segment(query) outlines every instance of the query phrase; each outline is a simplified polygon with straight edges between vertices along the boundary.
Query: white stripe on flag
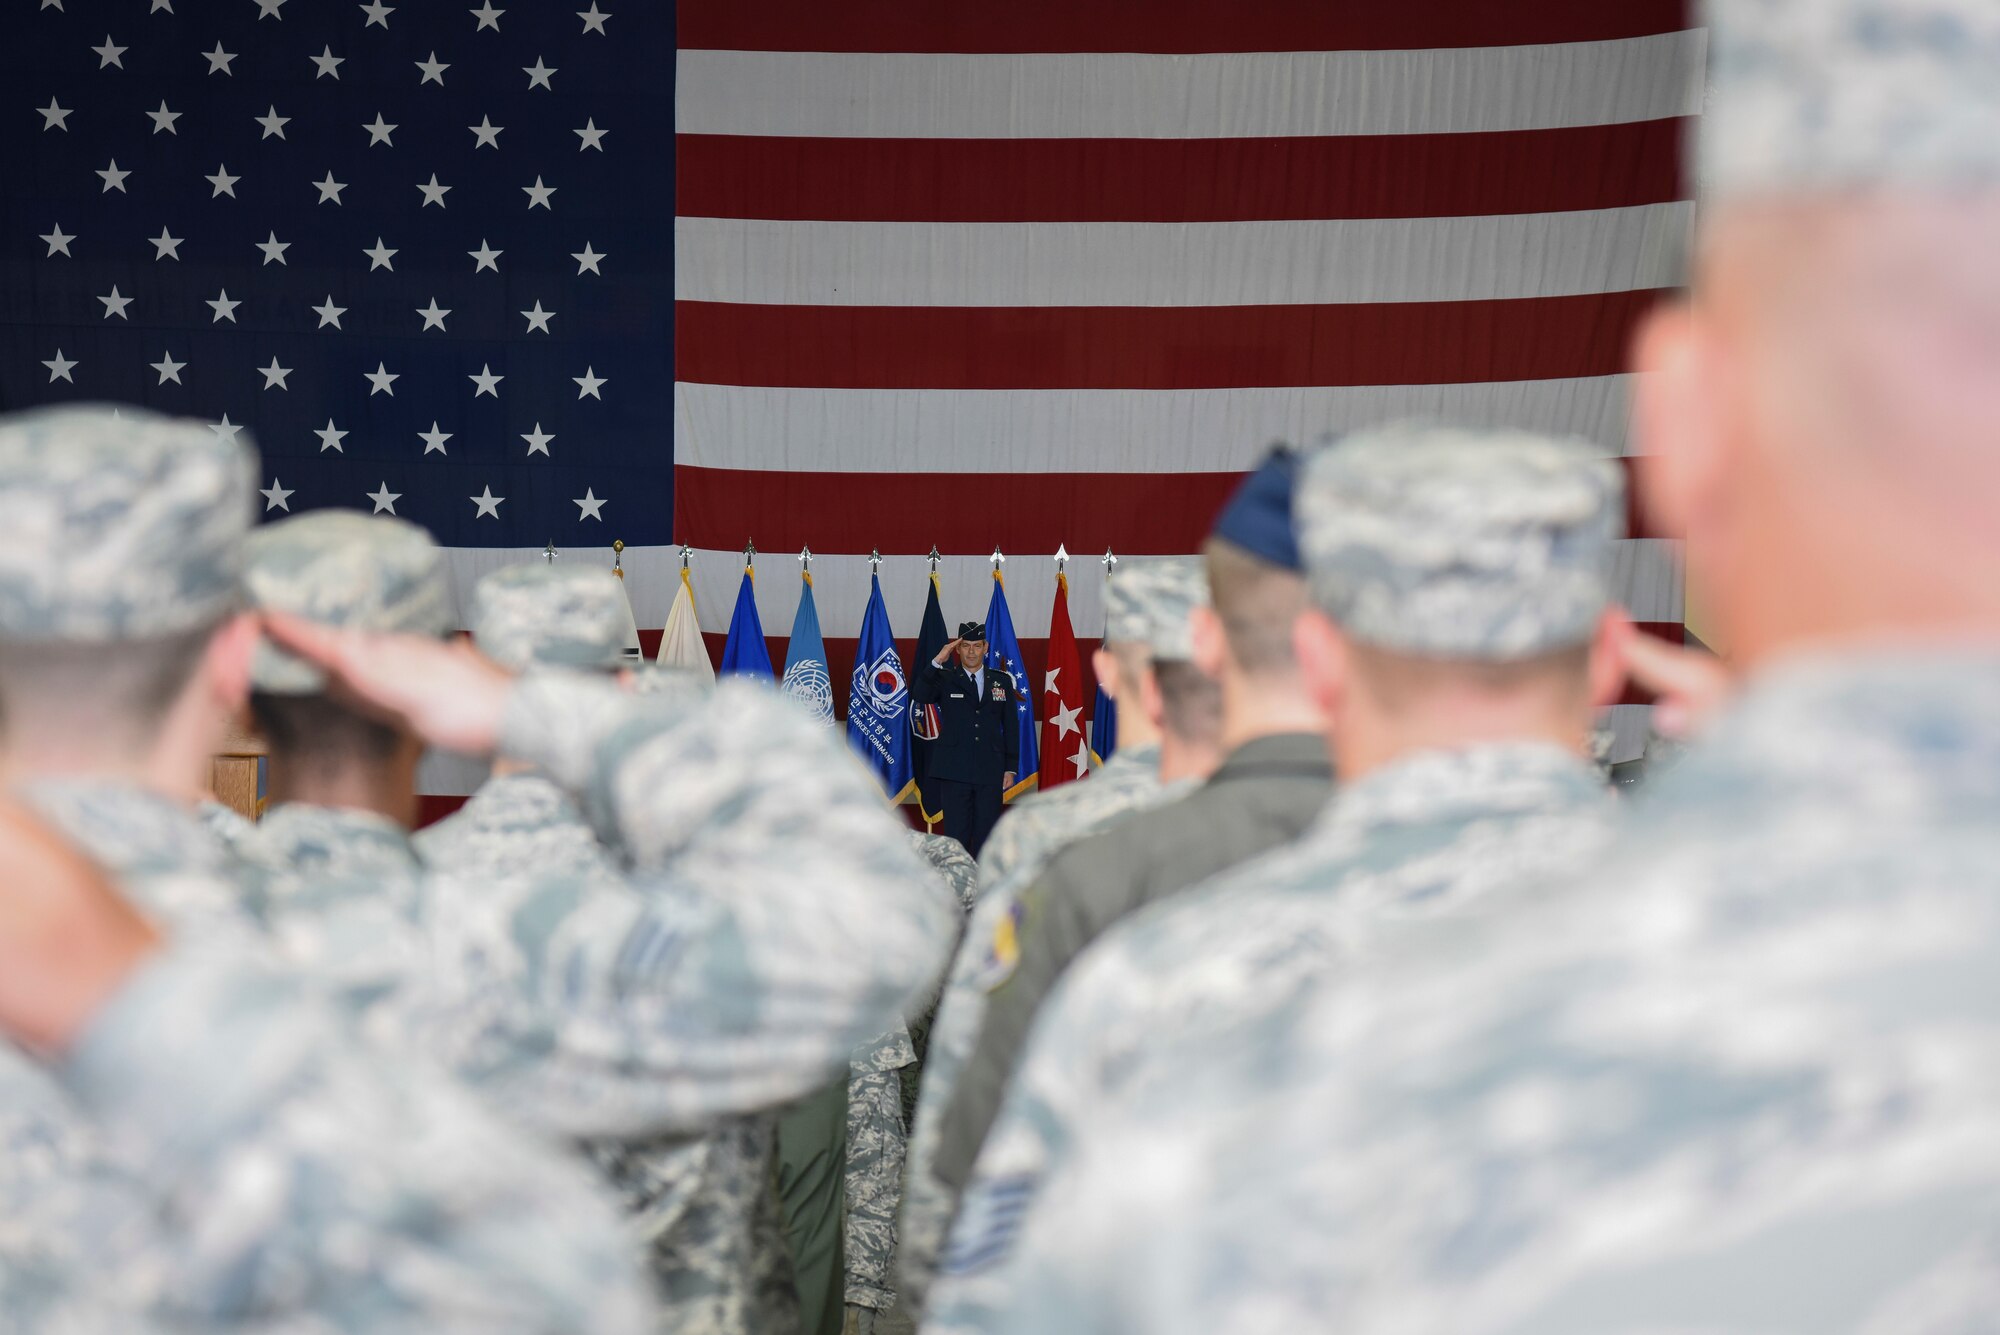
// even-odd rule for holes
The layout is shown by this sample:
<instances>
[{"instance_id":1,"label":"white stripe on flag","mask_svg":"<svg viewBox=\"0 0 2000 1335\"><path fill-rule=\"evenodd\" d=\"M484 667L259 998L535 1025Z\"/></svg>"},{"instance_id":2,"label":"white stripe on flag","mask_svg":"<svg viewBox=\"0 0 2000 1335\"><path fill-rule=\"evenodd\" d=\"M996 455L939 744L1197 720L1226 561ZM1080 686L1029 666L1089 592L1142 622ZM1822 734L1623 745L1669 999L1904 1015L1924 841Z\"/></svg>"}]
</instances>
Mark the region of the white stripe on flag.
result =
<instances>
[{"instance_id":1,"label":"white stripe on flag","mask_svg":"<svg viewBox=\"0 0 2000 1335\"><path fill-rule=\"evenodd\" d=\"M1611 454L1626 452L1630 376L1616 375L1555 380L1406 386L1240 388L1191 390L971 390L776 388L684 383L676 385L676 459L683 465L771 471L890 472L1180 473L1248 470L1271 441L1312 442L1323 434L1409 417L1507 427L1581 437Z\"/></svg>"},{"instance_id":2,"label":"white stripe on flag","mask_svg":"<svg viewBox=\"0 0 2000 1335\"><path fill-rule=\"evenodd\" d=\"M1678 202L1592 211L1427 219L1362 219L1201 223L907 223L678 218L675 225L676 297L681 300L799 305L1003 307L1032 306L1210 306L1482 300L1626 291L1679 283L1694 204Z\"/></svg>"},{"instance_id":3,"label":"white stripe on flag","mask_svg":"<svg viewBox=\"0 0 2000 1335\"><path fill-rule=\"evenodd\" d=\"M908 54L681 50L676 71L676 124L680 133L899 138L1193 138L1482 132L1630 122L1696 114L1700 107L1707 34L1696 29L1633 39L1472 49L1201 54Z\"/></svg>"}]
</instances>

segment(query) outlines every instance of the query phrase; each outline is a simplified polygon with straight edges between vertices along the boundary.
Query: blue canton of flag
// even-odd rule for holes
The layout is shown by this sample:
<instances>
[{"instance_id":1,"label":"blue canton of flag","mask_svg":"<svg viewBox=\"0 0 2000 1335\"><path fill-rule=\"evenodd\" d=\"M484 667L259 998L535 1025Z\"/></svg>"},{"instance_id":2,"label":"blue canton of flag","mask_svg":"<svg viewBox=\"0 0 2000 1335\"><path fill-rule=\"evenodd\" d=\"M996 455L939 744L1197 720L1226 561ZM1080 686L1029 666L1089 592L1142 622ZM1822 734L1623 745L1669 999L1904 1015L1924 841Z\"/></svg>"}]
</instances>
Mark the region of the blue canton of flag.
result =
<instances>
[{"instance_id":1,"label":"blue canton of flag","mask_svg":"<svg viewBox=\"0 0 2000 1335\"><path fill-rule=\"evenodd\" d=\"M0 159L7 162L0 407L68 400L118 401L209 420L220 435L252 434L262 453L262 509L269 518L332 505L417 520L450 547L665 543L672 511L673 6L667 4L513 5L318 4L302 0L153 0L151 6L49 2L9 17Z\"/></svg>"},{"instance_id":2,"label":"blue canton of flag","mask_svg":"<svg viewBox=\"0 0 2000 1335\"><path fill-rule=\"evenodd\" d=\"M871 591L858 641L848 709L847 729L850 742L877 775L892 803L899 803L914 790L911 731L904 726L909 706L907 683L877 576L871 580Z\"/></svg>"},{"instance_id":3,"label":"blue canton of flag","mask_svg":"<svg viewBox=\"0 0 2000 1335\"><path fill-rule=\"evenodd\" d=\"M754 569L746 566L728 630L718 676L750 676L769 682L774 674L763 632L754 594Z\"/></svg>"},{"instance_id":4,"label":"blue canton of flag","mask_svg":"<svg viewBox=\"0 0 2000 1335\"><path fill-rule=\"evenodd\" d=\"M829 672L810 574L802 574L800 598L790 636L781 687L783 693L795 699L820 722L830 725L836 720Z\"/></svg>"},{"instance_id":5,"label":"blue canton of flag","mask_svg":"<svg viewBox=\"0 0 2000 1335\"><path fill-rule=\"evenodd\" d=\"M1006 599L1003 579L996 569L993 590L986 618L988 645L987 668L1004 670L1013 677L1019 741L1016 782L1006 793L1009 799L1036 786L1038 773L1038 735L1031 690L1026 689L1028 681L1022 653Z\"/></svg>"}]
</instances>

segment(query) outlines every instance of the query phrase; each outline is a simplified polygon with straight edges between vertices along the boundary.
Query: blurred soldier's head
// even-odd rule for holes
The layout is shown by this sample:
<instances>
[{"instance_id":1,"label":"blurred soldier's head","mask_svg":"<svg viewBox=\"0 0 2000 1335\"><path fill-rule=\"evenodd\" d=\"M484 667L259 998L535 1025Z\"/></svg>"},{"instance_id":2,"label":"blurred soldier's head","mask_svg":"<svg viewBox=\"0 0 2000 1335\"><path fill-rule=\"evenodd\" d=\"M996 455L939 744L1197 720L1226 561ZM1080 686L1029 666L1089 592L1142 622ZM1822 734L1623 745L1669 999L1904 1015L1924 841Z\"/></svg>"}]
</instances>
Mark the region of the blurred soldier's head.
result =
<instances>
[{"instance_id":1,"label":"blurred soldier's head","mask_svg":"<svg viewBox=\"0 0 2000 1335\"><path fill-rule=\"evenodd\" d=\"M175 421L132 408L83 407L39 410L0 418L0 727L8 768L17 774L65 771L121 776L190 798L206 788L209 766L244 698L254 628L240 612L241 548L253 521L255 454L197 422Z\"/></svg>"},{"instance_id":2,"label":"blurred soldier's head","mask_svg":"<svg viewBox=\"0 0 2000 1335\"><path fill-rule=\"evenodd\" d=\"M244 586L252 609L287 613L325 625L354 630L448 636L453 628L452 596L443 553L424 530L403 520L348 511L320 511L278 521L254 532L246 543ZM360 714L326 694L326 680L320 670L261 639L252 661L252 712L270 747L270 787L273 803L295 801L371 810L409 824L415 817L414 776L423 745L405 729Z\"/></svg>"},{"instance_id":3,"label":"blurred soldier's head","mask_svg":"<svg viewBox=\"0 0 2000 1335\"><path fill-rule=\"evenodd\" d=\"M1638 342L1637 433L1646 461L1644 500L1664 527L1686 538L1690 576L1731 655L1752 660L1820 642L2000 629L2000 521L2000 208L2000 5L1990 0L1709 0L1710 98L1700 122L1700 229L1691 298L1650 318Z\"/></svg>"},{"instance_id":4,"label":"blurred soldier's head","mask_svg":"<svg viewBox=\"0 0 2000 1335\"><path fill-rule=\"evenodd\" d=\"M1160 741L1163 734L1211 749L1220 738L1221 700L1219 684L1194 666L1194 617L1210 601L1203 564L1198 558L1140 558L1128 561L1112 575L1106 586L1106 634L1093 659L1093 671L1108 695L1122 705L1120 746L1145 746Z\"/></svg>"},{"instance_id":5,"label":"blurred soldier's head","mask_svg":"<svg viewBox=\"0 0 2000 1335\"><path fill-rule=\"evenodd\" d=\"M1297 490L1295 510L1312 602L1294 629L1303 672L1331 727L1343 777L1355 777L1409 749L1544 738L1584 752L1594 705L1611 702L1622 683L1617 644L1628 625L1609 600L1615 545L1623 530L1624 494L1620 469L1584 445L1515 431L1468 430L1413 424L1359 431L1309 459Z\"/></svg>"},{"instance_id":6,"label":"blurred soldier's head","mask_svg":"<svg viewBox=\"0 0 2000 1335\"><path fill-rule=\"evenodd\" d=\"M481 578L474 589L470 622L474 643L489 658L517 673L538 666L619 674L632 664L627 652L627 601L621 580L607 569L536 562L501 569Z\"/></svg>"},{"instance_id":7,"label":"blurred soldier's head","mask_svg":"<svg viewBox=\"0 0 2000 1335\"><path fill-rule=\"evenodd\" d=\"M474 588L470 621L474 643L487 657L516 672L545 667L616 675L623 684L634 685L633 660L627 650L630 613L621 578L600 567L535 562L501 569L481 578ZM665 693L680 688L700 689L700 679L656 669L648 672L640 688L650 693ZM528 766L499 756L492 762L495 775L518 772Z\"/></svg>"},{"instance_id":8,"label":"blurred soldier's head","mask_svg":"<svg viewBox=\"0 0 2000 1335\"><path fill-rule=\"evenodd\" d=\"M1193 664L1222 685L1226 730L1233 744L1250 736L1289 730L1317 731L1321 723L1303 691L1292 643L1292 625L1306 598L1292 516L1292 495L1302 456L1282 445L1272 451L1241 485L1220 514L1202 551L1212 604L1194 616Z\"/></svg>"}]
</instances>

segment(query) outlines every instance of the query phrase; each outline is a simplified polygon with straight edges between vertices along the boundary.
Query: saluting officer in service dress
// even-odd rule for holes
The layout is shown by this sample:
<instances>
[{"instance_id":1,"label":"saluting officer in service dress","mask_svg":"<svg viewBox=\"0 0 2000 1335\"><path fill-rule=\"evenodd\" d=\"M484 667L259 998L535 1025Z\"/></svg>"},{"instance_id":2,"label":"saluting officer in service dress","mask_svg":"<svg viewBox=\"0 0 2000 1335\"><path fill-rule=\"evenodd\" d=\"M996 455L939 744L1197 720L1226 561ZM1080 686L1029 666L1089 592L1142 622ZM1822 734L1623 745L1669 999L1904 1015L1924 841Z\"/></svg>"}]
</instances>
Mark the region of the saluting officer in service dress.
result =
<instances>
[{"instance_id":1,"label":"saluting officer in service dress","mask_svg":"<svg viewBox=\"0 0 2000 1335\"><path fill-rule=\"evenodd\" d=\"M943 647L936 659L922 666L910 681L910 695L918 703L935 705L939 716L939 735L931 749L930 768L945 835L958 839L975 858L1001 814L1004 792L1015 780L1018 764L1017 693L1010 673L986 665L986 629L981 622L960 624L957 638Z\"/></svg>"}]
</instances>

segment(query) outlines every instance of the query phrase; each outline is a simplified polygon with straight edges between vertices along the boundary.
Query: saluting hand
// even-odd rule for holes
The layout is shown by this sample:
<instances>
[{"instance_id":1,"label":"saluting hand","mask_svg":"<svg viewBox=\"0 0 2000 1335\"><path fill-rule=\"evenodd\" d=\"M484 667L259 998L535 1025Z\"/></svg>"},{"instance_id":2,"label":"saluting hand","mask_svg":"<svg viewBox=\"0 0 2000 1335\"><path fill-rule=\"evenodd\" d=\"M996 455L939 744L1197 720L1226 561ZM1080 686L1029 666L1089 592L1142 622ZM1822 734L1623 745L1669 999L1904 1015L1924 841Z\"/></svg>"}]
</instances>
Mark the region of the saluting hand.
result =
<instances>
[{"instance_id":1,"label":"saluting hand","mask_svg":"<svg viewBox=\"0 0 2000 1335\"><path fill-rule=\"evenodd\" d=\"M487 756L494 752L514 676L482 655L467 641L446 642L426 637L331 628L283 613L264 613L263 629L277 645L323 669L330 679L331 694L365 713L404 725L428 743L468 755Z\"/></svg>"},{"instance_id":2,"label":"saluting hand","mask_svg":"<svg viewBox=\"0 0 2000 1335\"><path fill-rule=\"evenodd\" d=\"M1653 725L1662 736L1685 740L1724 703L1734 684L1727 666L1713 654L1665 641L1633 630L1620 646L1631 681L1655 694Z\"/></svg>"},{"instance_id":3,"label":"saluting hand","mask_svg":"<svg viewBox=\"0 0 2000 1335\"><path fill-rule=\"evenodd\" d=\"M944 645L932 661L934 666L943 666L956 652L959 646L963 642L961 638L954 638Z\"/></svg>"}]
</instances>

